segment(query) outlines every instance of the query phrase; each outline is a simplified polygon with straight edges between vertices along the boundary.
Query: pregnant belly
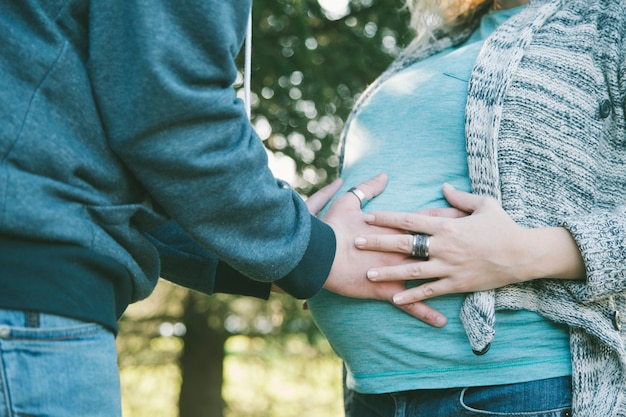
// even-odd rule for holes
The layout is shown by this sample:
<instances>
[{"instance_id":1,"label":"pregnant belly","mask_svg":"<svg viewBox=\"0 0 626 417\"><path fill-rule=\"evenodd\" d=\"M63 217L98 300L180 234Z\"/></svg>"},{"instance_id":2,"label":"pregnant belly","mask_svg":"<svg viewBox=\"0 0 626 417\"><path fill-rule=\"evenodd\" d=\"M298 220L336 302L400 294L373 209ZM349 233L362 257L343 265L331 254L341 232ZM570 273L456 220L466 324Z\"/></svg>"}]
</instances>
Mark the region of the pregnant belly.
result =
<instances>
[{"instance_id":1,"label":"pregnant belly","mask_svg":"<svg viewBox=\"0 0 626 417\"><path fill-rule=\"evenodd\" d=\"M452 295L429 301L430 305L440 311L448 317L448 324L443 328L432 327L405 313L388 302L347 298L323 291L308 301L313 318L335 351L346 363L354 374L372 374L416 371L423 369L444 368L458 364L460 353L464 356L472 355L464 330L458 317L464 295Z\"/></svg>"}]
</instances>

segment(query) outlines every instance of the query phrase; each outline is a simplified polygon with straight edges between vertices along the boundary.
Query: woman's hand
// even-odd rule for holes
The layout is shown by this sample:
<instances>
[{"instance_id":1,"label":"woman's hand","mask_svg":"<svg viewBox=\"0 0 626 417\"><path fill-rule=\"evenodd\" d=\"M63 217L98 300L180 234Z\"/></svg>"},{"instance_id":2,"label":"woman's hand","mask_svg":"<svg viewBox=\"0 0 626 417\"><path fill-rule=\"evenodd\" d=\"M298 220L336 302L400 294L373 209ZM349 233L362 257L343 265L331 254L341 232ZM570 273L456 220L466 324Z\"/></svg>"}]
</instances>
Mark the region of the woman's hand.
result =
<instances>
[{"instance_id":1,"label":"woman's hand","mask_svg":"<svg viewBox=\"0 0 626 417\"><path fill-rule=\"evenodd\" d=\"M459 215L454 218L438 216L439 210L431 210L431 216L427 213L400 213L384 212L372 213L367 220L370 224L429 235L429 256L427 260L416 260L410 264L370 269L367 274L369 279L376 282L402 279L406 280L423 279L433 280L396 294L393 299L396 304L412 303L445 294L489 290L510 284L538 278L585 279L585 269L578 247L566 229L557 227L529 229L515 223L494 199L461 192L448 185L443 186L444 195L453 208L457 209ZM413 237L410 233L404 235L366 236L355 239L356 246L361 249L411 254ZM461 217L461 211L468 215Z\"/></svg>"}]
</instances>

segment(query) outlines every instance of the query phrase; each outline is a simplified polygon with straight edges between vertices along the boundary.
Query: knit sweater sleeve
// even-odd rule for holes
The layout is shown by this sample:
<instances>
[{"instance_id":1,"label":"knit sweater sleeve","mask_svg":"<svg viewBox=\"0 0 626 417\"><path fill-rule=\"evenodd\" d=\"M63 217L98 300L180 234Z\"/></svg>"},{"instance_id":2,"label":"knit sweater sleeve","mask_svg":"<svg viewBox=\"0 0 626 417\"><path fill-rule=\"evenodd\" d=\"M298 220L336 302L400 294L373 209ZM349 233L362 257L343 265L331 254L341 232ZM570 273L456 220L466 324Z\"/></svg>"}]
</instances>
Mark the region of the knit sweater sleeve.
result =
<instances>
[{"instance_id":1,"label":"knit sweater sleeve","mask_svg":"<svg viewBox=\"0 0 626 417\"><path fill-rule=\"evenodd\" d=\"M626 164L626 154L624 146L626 142L626 80L626 51L624 47L624 36L626 32L624 28L625 5L621 2L615 2L605 11L608 16L613 13L611 17L602 16L603 21L611 23L599 26L600 30L605 30L597 37L607 39L606 43L613 46L610 64L615 65L616 75L611 90L613 108L609 116L611 121L607 130L606 153L609 157L609 161L600 162L602 166L609 166L602 175L601 189L596 200L609 199L614 203L602 205L611 209L598 208L585 215L573 215L560 218L561 225L569 230L576 241L583 257L586 266L587 278L584 285L574 287L576 295L583 302L596 301L626 290L626 202L625 198L626 178L624 171Z\"/></svg>"},{"instance_id":2,"label":"knit sweater sleeve","mask_svg":"<svg viewBox=\"0 0 626 417\"><path fill-rule=\"evenodd\" d=\"M626 204L610 212L598 211L585 216L573 216L563 219L563 226L568 229L578 244L586 266L587 277L585 285L577 287L576 296L583 301L593 301L604 298L612 294L626 291L626 244Z\"/></svg>"},{"instance_id":3,"label":"knit sweater sleeve","mask_svg":"<svg viewBox=\"0 0 626 417\"><path fill-rule=\"evenodd\" d=\"M242 273L257 280L269 282L281 279L283 286L302 296L310 296L319 290L325 281L334 257L335 239L332 229L309 214L306 206L297 193L276 181L267 165L266 151L249 123L242 103L233 87L237 72L234 61L243 41L251 1L192 0L178 1L116 0L90 3L89 68L94 92L111 148L161 207L191 237L210 252Z\"/></svg>"}]
</instances>

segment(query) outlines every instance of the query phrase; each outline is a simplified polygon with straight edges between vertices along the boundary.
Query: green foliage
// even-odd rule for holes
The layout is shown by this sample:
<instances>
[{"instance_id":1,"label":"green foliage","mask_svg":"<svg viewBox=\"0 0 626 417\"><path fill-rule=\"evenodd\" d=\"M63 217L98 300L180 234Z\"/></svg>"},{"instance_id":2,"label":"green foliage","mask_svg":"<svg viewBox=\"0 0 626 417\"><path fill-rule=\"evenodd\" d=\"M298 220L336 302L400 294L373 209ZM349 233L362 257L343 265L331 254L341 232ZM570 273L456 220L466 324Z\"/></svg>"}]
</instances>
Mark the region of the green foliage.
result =
<instances>
[{"instance_id":1,"label":"green foliage","mask_svg":"<svg viewBox=\"0 0 626 417\"><path fill-rule=\"evenodd\" d=\"M350 3L349 14L335 20L329 19L316 0L255 0L253 5L252 120L269 150L293 158L299 178L294 186L306 196L336 176L337 162L337 143L343 124L359 94L386 68L400 48L409 41L408 16L401 0L355 0Z\"/></svg>"}]
</instances>

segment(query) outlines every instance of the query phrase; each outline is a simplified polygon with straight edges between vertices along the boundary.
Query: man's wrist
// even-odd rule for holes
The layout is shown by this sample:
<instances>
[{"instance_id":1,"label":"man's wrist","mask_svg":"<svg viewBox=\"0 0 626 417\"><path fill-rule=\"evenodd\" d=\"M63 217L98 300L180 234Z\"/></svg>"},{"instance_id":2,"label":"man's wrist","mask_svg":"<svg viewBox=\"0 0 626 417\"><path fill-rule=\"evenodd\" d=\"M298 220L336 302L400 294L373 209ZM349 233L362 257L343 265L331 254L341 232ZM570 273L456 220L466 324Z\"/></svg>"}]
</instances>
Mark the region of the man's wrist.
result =
<instances>
[{"instance_id":1,"label":"man's wrist","mask_svg":"<svg viewBox=\"0 0 626 417\"><path fill-rule=\"evenodd\" d=\"M284 277L276 281L277 285L294 297L302 299L308 298L316 294L320 291L327 279L331 270L335 256L336 244L336 240L334 232L332 228L315 217L311 215L311 231L309 244L302 258L296 267Z\"/></svg>"}]
</instances>

